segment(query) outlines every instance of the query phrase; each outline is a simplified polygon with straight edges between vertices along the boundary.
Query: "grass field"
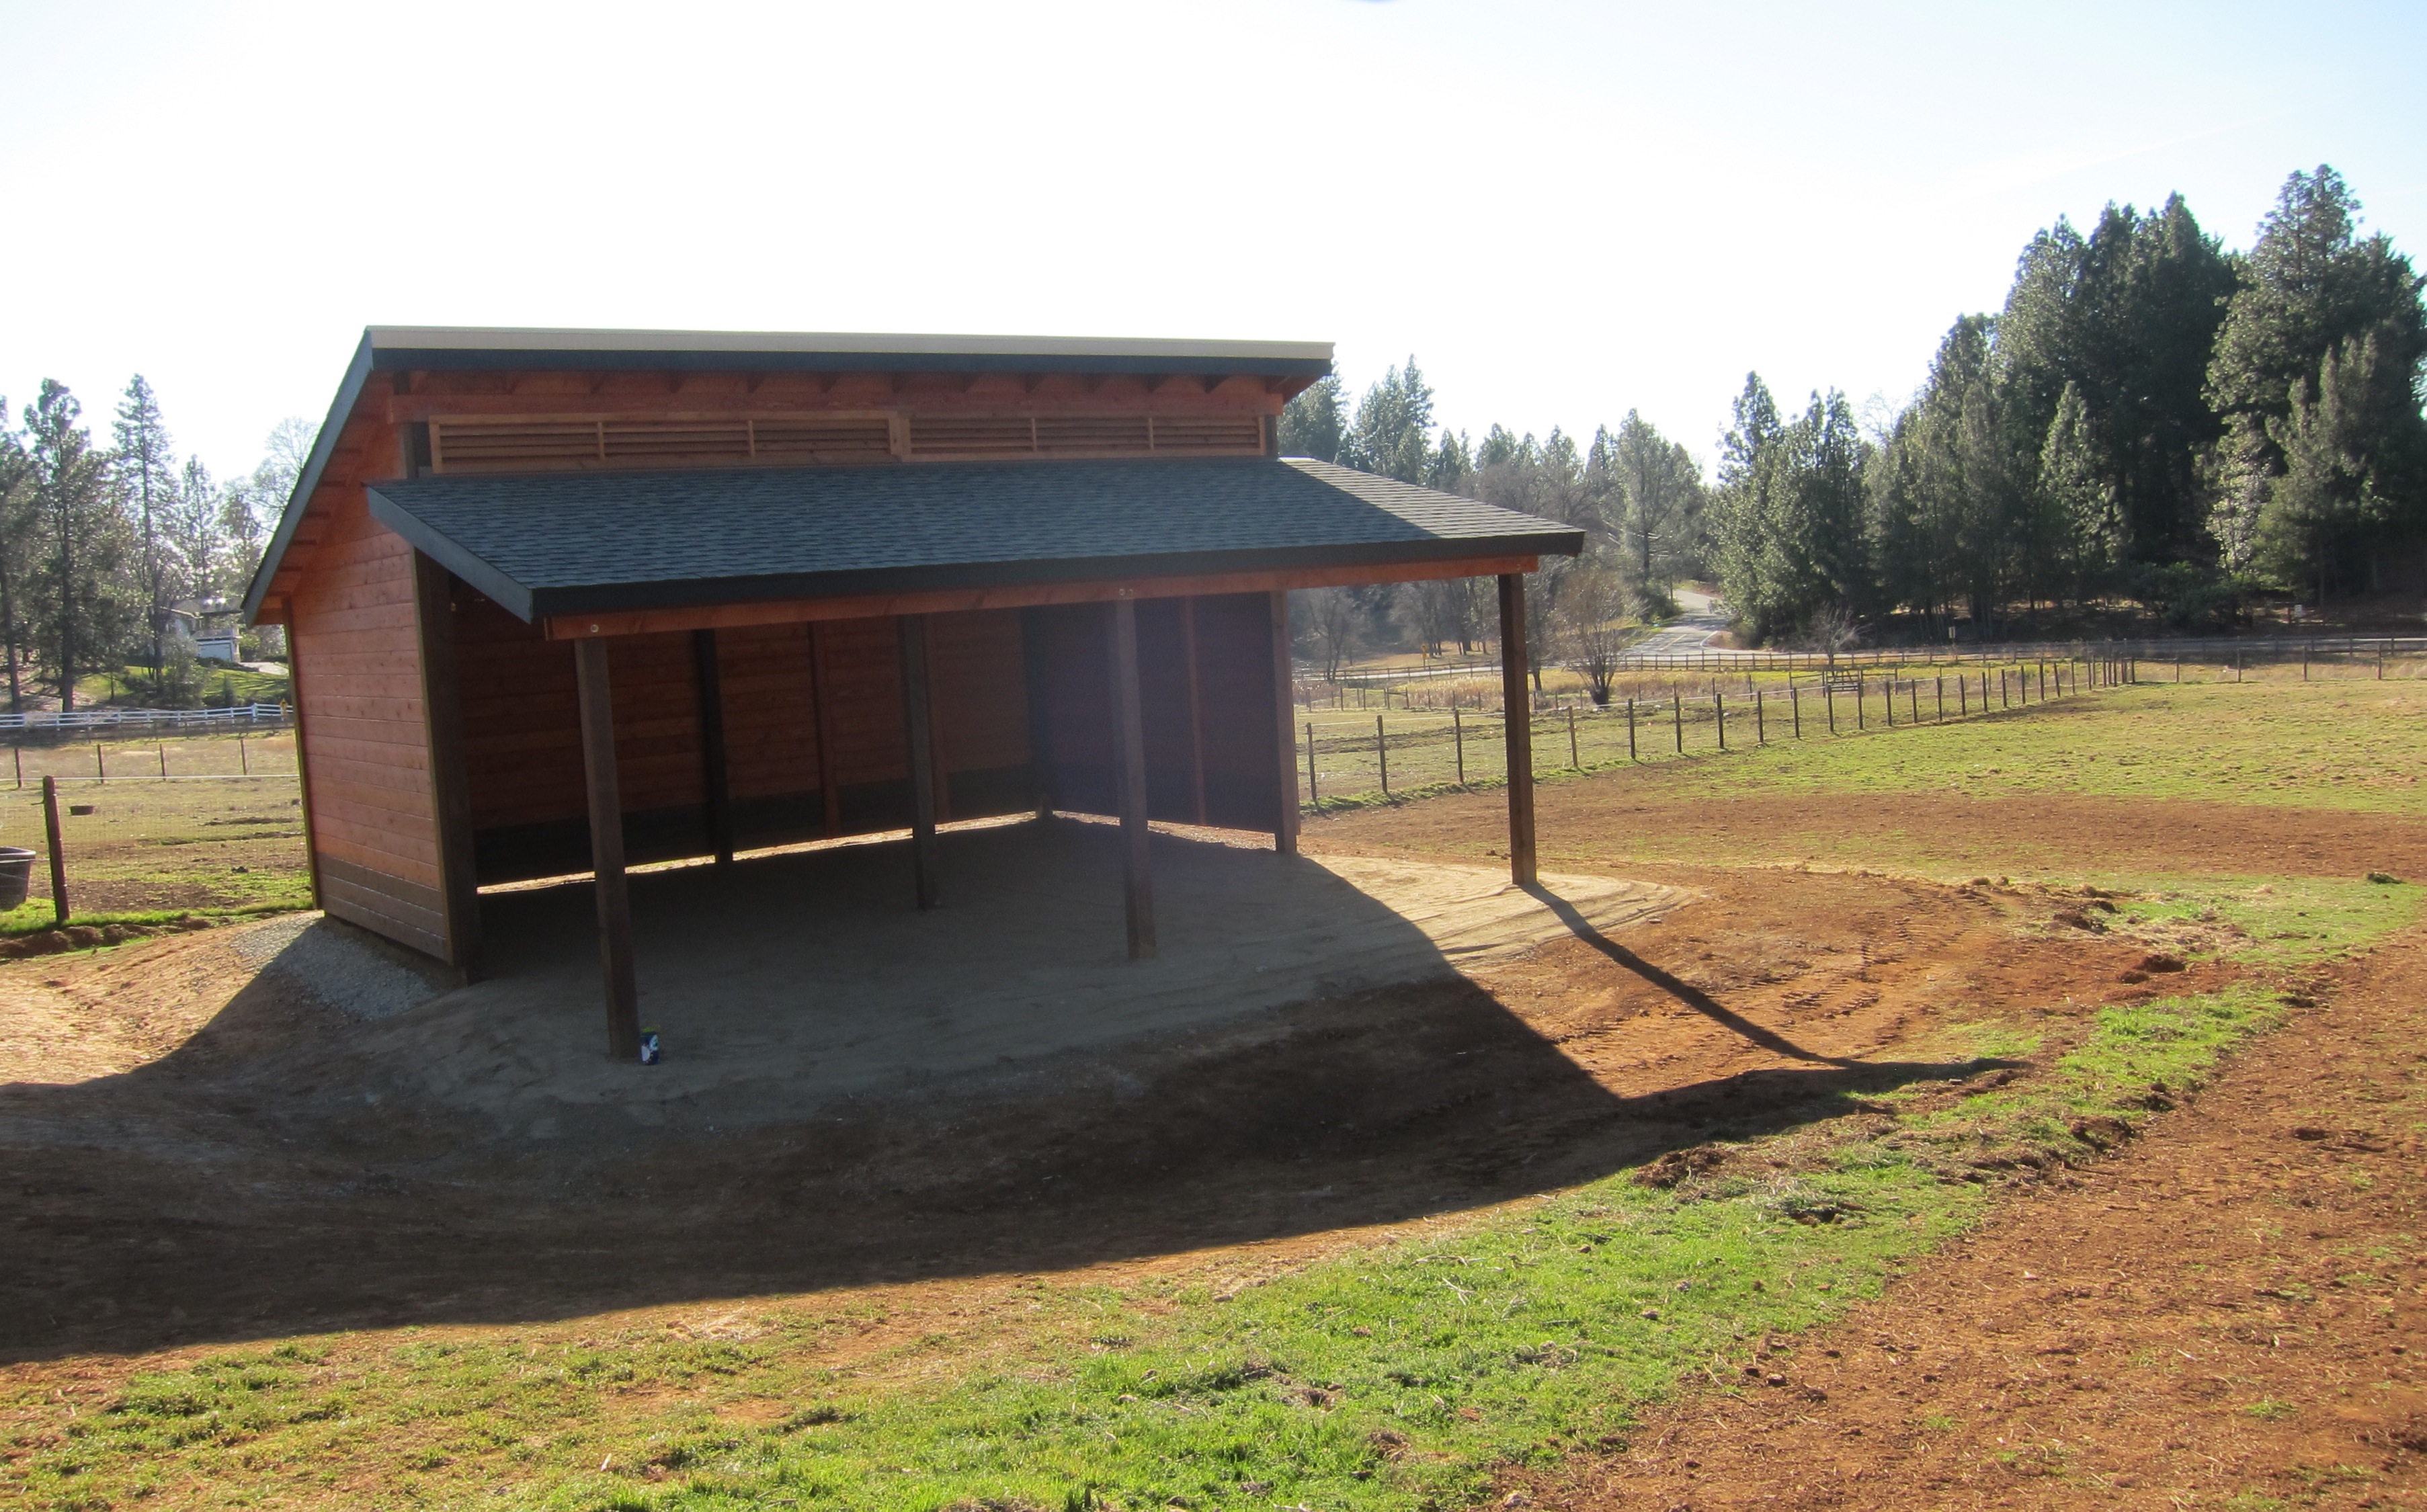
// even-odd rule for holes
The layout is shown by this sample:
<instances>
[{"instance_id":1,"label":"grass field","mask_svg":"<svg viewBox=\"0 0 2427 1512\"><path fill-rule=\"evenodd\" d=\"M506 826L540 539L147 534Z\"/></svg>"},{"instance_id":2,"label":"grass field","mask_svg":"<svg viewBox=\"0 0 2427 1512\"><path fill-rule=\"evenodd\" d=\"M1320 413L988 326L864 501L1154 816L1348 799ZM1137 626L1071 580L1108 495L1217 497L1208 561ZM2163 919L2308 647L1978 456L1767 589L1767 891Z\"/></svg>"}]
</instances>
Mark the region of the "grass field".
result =
<instances>
[{"instance_id":1,"label":"grass field","mask_svg":"<svg viewBox=\"0 0 2427 1512\"><path fill-rule=\"evenodd\" d=\"M2173 951L2214 980L2199 989L2101 1002L2062 1040L2034 1013L1980 1013L1898 1051L1938 1070L1771 1133L1719 1124L1667 1186L1624 1171L1515 1202L1361 1232L1312 1263L1262 1260L1250 1249L1102 1282L1083 1273L1006 1278L1005 1301L929 1329L887 1330L890 1302L872 1294L739 1297L706 1309L255 1339L106 1370L113 1385L98 1411L59 1410L40 1386L0 1399L12 1433L0 1480L33 1507L461 1505L580 1509L822 1506L862 1508L1437 1508L1474 1504L1505 1471L1623 1439L1642 1409L1689 1381L1743 1390L1749 1341L1825 1322L1984 1217L2007 1179L2088 1162L2151 1114L2152 1087L2181 1097L2243 1041L2302 1011L2310 971L2418 921L2427 892L2407 882L2281 874L2223 865L2079 867L2064 883L2111 894L2109 932ZM1798 742L1563 782L1618 807L1649 788L1713 806L1733 799L1824 805L1842 794L2139 800L2416 817L2422 692L2415 682L2139 686L1960 723ZM101 820L128 827L123 854L191 869L192 885L226 887L219 831L274 829L293 787L263 778L190 804L201 784L109 785ZM1741 836L1728 862L1769 867L1807 857ZM1360 815L1386 837L1392 813ZM294 879L261 881L263 902Z\"/></svg>"}]
</instances>

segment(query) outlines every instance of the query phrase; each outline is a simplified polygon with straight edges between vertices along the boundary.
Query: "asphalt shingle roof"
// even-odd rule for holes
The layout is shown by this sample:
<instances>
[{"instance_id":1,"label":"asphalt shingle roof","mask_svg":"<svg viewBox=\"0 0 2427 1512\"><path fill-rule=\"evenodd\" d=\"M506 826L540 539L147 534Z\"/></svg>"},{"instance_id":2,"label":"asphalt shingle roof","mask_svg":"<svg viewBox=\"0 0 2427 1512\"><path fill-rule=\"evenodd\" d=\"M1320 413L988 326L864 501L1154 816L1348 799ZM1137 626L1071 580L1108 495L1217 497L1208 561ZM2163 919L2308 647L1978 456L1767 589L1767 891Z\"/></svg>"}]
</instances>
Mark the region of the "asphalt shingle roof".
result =
<instances>
[{"instance_id":1,"label":"asphalt shingle roof","mask_svg":"<svg viewBox=\"0 0 2427 1512\"><path fill-rule=\"evenodd\" d=\"M1491 556L1575 554L1581 532L1535 516L1311 460L1228 459L933 464L424 478L370 486L372 512L481 591L523 617L628 609L1061 581L1350 565L1390 565Z\"/></svg>"}]
</instances>

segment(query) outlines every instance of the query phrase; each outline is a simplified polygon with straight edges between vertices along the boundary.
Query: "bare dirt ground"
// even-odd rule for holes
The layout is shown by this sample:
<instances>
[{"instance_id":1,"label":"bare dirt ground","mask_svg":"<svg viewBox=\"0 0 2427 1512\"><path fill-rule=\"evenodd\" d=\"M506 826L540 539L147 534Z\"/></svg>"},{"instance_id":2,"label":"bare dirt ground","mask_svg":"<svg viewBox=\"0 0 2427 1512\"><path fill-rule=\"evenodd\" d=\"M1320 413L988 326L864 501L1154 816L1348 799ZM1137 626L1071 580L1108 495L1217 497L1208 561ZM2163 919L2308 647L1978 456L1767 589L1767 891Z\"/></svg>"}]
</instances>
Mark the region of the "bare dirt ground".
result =
<instances>
[{"instance_id":1,"label":"bare dirt ground","mask_svg":"<svg viewBox=\"0 0 2427 1512\"><path fill-rule=\"evenodd\" d=\"M1643 1425L1623 1455L1576 1464L1514 1492L1544 1506L1573 1509L1790 1507L2427 1506L2427 1257L2419 1238L2427 1206L2427 1059L2419 1034L2427 937L2415 931L2321 983L2322 1006L2255 1046L2191 1106L2159 1122L2137 1148L2008 1210L1994 1225L1933 1260L1836 1326L1713 1365L1731 1384L1691 1390Z\"/></svg>"},{"instance_id":2,"label":"bare dirt ground","mask_svg":"<svg viewBox=\"0 0 2427 1512\"><path fill-rule=\"evenodd\" d=\"M23 1030L8 1051L16 1084L0 1090L0 1135L19 1172L0 1247L0 1348L17 1361L399 1323L507 1324L724 1297L1039 1271L1283 1240L1297 1253L1355 1242L1360 1227L1468 1210L1596 1176L1727 1130L1741 1135L1853 1112L1866 1091L1951 1073L1918 1045L1946 1021L1999 1012L2038 1016L2053 1048L2142 952L2125 940L2032 938L2063 899L1863 875L1666 868L1646 874L1703 895L1656 925L1556 944L1475 978L1320 1000L1161 1050L1071 1057L943 1109L919 1098L855 1103L832 1121L732 1132L635 1129L583 1142L496 1137L394 1097L396 1078L353 1054L356 1027L274 980L254 978L235 928L74 958L0 965L0 987Z\"/></svg>"}]
</instances>

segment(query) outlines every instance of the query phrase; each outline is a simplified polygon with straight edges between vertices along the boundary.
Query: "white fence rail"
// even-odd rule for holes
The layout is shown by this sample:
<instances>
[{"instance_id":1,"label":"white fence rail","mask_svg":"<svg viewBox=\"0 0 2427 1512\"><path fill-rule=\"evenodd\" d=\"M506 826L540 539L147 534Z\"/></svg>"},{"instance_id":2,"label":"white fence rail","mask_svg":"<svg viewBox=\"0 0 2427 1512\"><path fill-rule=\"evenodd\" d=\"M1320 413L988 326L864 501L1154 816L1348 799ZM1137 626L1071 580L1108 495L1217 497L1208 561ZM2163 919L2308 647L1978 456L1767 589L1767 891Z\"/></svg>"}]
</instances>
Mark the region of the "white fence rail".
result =
<instances>
[{"instance_id":1,"label":"white fence rail","mask_svg":"<svg viewBox=\"0 0 2427 1512\"><path fill-rule=\"evenodd\" d=\"M291 707L282 702L211 708L165 710L111 708L66 712L47 710L0 715L0 744L53 743L65 740L127 737L282 729L292 725Z\"/></svg>"}]
</instances>

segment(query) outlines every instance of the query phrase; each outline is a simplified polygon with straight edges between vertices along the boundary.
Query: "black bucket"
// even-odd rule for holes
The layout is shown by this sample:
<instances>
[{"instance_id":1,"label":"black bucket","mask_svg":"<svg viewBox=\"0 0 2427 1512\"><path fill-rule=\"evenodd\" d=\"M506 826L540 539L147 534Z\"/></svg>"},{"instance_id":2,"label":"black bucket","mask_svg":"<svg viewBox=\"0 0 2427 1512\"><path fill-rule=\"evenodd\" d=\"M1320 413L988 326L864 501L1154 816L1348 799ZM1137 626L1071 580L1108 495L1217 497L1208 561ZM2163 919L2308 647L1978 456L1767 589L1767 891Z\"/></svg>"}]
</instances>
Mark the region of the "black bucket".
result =
<instances>
[{"instance_id":1,"label":"black bucket","mask_svg":"<svg viewBox=\"0 0 2427 1512\"><path fill-rule=\"evenodd\" d=\"M21 848L0 847L0 911L13 910L24 902L28 894L32 864L37 858L37 853Z\"/></svg>"}]
</instances>

